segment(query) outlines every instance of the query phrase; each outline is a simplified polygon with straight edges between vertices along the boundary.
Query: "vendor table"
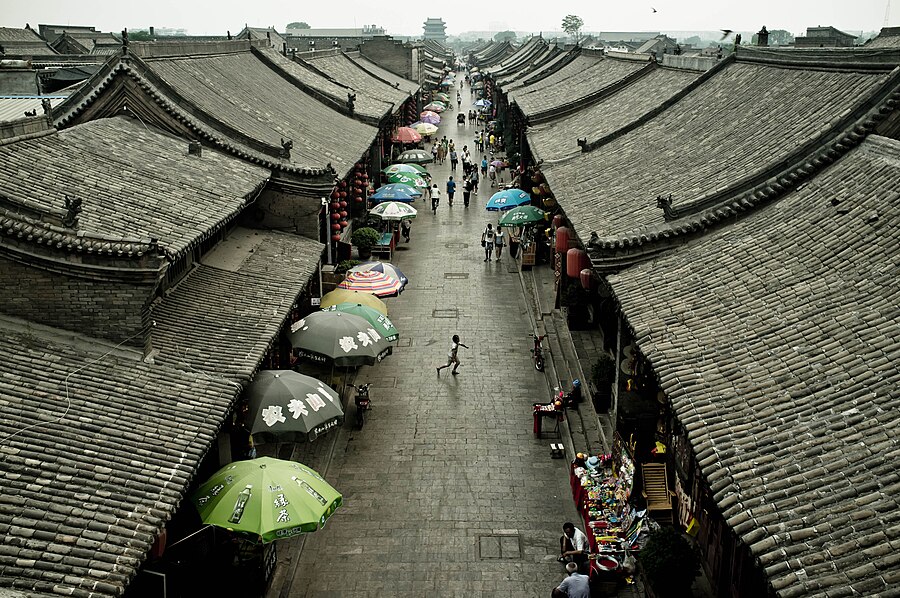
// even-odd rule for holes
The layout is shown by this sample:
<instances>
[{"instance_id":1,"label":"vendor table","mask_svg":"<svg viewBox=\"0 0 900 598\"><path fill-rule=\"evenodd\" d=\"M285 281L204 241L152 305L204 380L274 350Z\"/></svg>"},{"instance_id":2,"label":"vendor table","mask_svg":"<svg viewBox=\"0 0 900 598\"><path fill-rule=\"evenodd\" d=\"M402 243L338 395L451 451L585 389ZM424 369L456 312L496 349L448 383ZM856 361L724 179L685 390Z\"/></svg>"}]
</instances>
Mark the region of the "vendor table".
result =
<instances>
[{"instance_id":1,"label":"vendor table","mask_svg":"<svg viewBox=\"0 0 900 598\"><path fill-rule=\"evenodd\" d=\"M395 247L395 236L393 232L384 232L376 245L372 247L372 253L381 256L387 256L388 260L392 259L392 254Z\"/></svg>"},{"instance_id":2,"label":"vendor table","mask_svg":"<svg viewBox=\"0 0 900 598\"><path fill-rule=\"evenodd\" d=\"M555 426L552 433L560 435L559 427L564 417L564 413L561 409L557 409L554 403L533 403L533 431L536 437L540 438L542 433L542 423L544 418L552 418L555 422Z\"/></svg>"}]
</instances>

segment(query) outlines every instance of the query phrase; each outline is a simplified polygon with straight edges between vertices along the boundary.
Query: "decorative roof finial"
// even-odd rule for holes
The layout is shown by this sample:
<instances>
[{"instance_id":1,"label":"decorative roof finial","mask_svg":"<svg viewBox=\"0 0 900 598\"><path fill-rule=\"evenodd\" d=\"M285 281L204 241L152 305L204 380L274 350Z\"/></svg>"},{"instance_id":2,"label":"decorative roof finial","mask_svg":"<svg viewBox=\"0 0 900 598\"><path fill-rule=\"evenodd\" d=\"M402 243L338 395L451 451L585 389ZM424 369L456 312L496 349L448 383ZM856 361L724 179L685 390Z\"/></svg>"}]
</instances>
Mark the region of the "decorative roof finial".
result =
<instances>
[{"instance_id":1,"label":"decorative roof finial","mask_svg":"<svg viewBox=\"0 0 900 598\"><path fill-rule=\"evenodd\" d=\"M292 139L284 140L282 137L281 142L281 149L279 152L279 157L285 159L290 159L291 151L293 144Z\"/></svg>"},{"instance_id":2,"label":"decorative roof finial","mask_svg":"<svg viewBox=\"0 0 900 598\"><path fill-rule=\"evenodd\" d=\"M665 221L670 221L680 217L677 209L672 207L672 193L667 196L660 195L656 197L657 202L657 206L663 210Z\"/></svg>"},{"instance_id":3,"label":"decorative roof finial","mask_svg":"<svg viewBox=\"0 0 900 598\"><path fill-rule=\"evenodd\" d=\"M78 217L82 210L82 199L78 197L65 195L65 207L67 211L62 220L63 225L69 228L75 228L78 223Z\"/></svg>"}]
</instances>

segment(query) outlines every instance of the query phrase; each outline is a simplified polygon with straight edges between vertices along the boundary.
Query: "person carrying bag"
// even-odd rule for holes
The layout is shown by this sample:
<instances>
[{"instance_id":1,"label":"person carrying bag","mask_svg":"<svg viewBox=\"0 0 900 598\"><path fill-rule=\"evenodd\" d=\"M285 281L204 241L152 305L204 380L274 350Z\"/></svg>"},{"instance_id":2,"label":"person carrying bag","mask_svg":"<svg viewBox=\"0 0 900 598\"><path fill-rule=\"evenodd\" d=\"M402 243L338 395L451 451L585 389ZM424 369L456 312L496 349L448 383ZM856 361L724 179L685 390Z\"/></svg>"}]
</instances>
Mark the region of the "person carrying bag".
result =
<instances>
[{"instance_id":1,"label":"person carrying bag","mask_svg":"<svg viewBox=\"0 0 900 598\"><path fill-rule=\"evenodd\" d=\"M484 261L488 262L491 258L494 246L495 231L494 230L492 224L489 223L483 232L481 240L482 246L485 250L485 257Z\"/></svg>"}]
</instances>

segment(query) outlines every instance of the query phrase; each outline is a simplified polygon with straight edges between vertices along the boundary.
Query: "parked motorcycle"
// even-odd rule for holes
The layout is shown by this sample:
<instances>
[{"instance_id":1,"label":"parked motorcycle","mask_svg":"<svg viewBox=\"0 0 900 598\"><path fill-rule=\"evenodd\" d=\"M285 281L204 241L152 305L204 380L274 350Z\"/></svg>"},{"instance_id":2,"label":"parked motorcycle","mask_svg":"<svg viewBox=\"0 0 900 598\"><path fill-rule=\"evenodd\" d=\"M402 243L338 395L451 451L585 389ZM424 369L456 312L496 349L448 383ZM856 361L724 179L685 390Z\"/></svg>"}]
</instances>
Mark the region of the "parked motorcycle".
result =
<instances>
[{"instance_id":1,"label":"parked motorcycle","mask_svg":"<svg viewBox=\"0 0 900 598\"><path fill-rule=\"evenodd\" d=\"M544 359L542 347L542 340L548 335L539 336L533 333L532 335L534 345L531 351L535 369L542 372L544 371Z\"/></svg>"},{"instance_id":2,"label":"parked motorcycle","mask_svg":"<svg viewBox=\"0 0 900 598\"><path fill-rule=\"evenodd\" d=\"M356 407L356 426L360 431L363 427L365 422L365 412L370 409L370 405L369 388L370 384L366 383L355 387L356 389L355 403Z\"/></svg>"}]
</instances>

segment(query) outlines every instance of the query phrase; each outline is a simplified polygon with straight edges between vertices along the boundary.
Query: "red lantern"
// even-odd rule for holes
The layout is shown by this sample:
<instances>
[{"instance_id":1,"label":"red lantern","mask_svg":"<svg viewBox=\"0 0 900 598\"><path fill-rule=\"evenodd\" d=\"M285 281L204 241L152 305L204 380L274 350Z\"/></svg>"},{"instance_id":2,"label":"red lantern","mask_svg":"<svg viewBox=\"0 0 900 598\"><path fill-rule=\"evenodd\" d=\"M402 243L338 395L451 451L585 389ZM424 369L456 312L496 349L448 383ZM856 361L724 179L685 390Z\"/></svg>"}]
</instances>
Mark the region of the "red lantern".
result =
<instances>
[{"instance_id":1,"label":"red lantern","mask_svg":"<svg viewBox=\"0 0 900 598\"><path fill-rule=\"evenodd\" d=\"M555 248L557 252L564 253L568 251L570 238L570 231L567 227L561 226L556 229L556 239Z\"/></svg>"},{"instance_id":2,"label":"red lantern","mask_svg":"<svg viewBox=\"0 0 900 598\"><path fill-rule=\"evenodd\" d=\"M335 189L335 190L332 191L331 196L332 199L338 199L339 197L339 191Z\"/></svg>"},{"instance_id":3,"label":"red lantern","mask_svg":"<svg viewBox=\"0 0 900 598\"><path fill-rule=\"evenodd\" d=\"M552 222L552 226L555 230L556 229L560 227L563 226L564 220L563 216L560 214L558 214L553 217Z\"/></svg>"},{"instance_id":4,"label":"red lantern","mask_svg":"<svg viewBox=\"0 0 900 598\"><path fill-rule=\"evenodd\" d=\"M338 187L342 189L346 188L347 184L346 181L342 181L344 180L340 181L339 180Z\"/></svg>"},{"instance_id":5,"label":"red lantern","mask_svg":"<svg viewBox=\"0 0 900 598\"><path fill-rule=\"evenodd\" d=\"M332 225L332 230L337 231L339 231L341 228L340 224L336 222L333 224Z\"/></svg>"},{"instance_id":6,"label":"red lantern","mask_svg":"<svg viewBox=\"0 0 900 598\"><path fill-rule=\"evenodd\" d=\"M339 207L342 208L346 208L347 206L347 201L345 200L341 200L339 203Z\"/></svg>"},{"instance_id":7,"label":"red lantern","mask_svg":"<svg viewBox=\"0 0 900 598\"><path fill-rule=\"evenodd\" d=\"M363 197L358 196L354 198L355 203L360 203L364 202Z\"/></svg>"},{"instance_id":8,"label":"red lantern","mask_svg":"<svg viewBox=\"0 0 900 598\"><path fill-rule=\"evenodd\" d=\"M338 224L340 224L340 228L343 229L347 227L349 223L347 222L349 221L342 221Z\"/></svg>"},{"instance_id":9,"label":"red lantern","mask_svg":"<svg viewBox=\"0 0 900 598\"><path fill-rule=\"evenodd\" d=\"M566 253L566 272L568 277L573 278L579 278L582 270L590 268L590 261L586 252L583 249L573 248Z\"/></svg>"},{"instance_id":10,"label":"red lantern","mask_svg":"<svg viewBox=\"0 0 900 598\"><path fill-rule=\"evenodd\" d=\"M340 209L340 203L335 201L336 202L331 202L330 207L332 212Z\"/></svg>"},{"instance_id":11,"label":"red lantern","mask_svg":"<svg viewBox=\"0 0 900 598\"><path fill-rule=\"evenodd\" d=\"M342 210L340 213L340 217L343 219L346 219L348 214L346 210Z\"/></svg>"},{"instance_id":12,"label":"red lantern","mask_svg":"<svg viewBox=\"0 0 900 598\"><path fill-rule=\"evenodd\" d=\"M336 242L341 240L341 235L339 234L335 234L331 236L331 240Z\"/></svg>"},{"instance_id":13,"label":"red lantern","mask_svg":"<svg viewBox=\"0 0 900 598\"><path fill-rule=\"evenodd\" d=\"M331 219L335 221L338 221L340 218L340 214L337 212L332 212L331 215Z\"/></svg>"},{"instance_id":14,"label":"red lantern","mask_svg":"<svg viewBox=\"0 0 900 598\"><path fill-rule=\"evenodd\" d=\"M347 196L347 192L345 191L340 191L339 193L341 198L346 198Z\"/></svg>"},{"instance_id":15,"label":"red lantern","mask_svg":"<svg viewBox=\"0 0 900 598\"><path fill-rule=\"evenodd\" d=\"M582 287L587 290L591 289L593 285L593 273L590 268L586 268L581 271L579 275Z\"/></svg>"}]
</instances>

